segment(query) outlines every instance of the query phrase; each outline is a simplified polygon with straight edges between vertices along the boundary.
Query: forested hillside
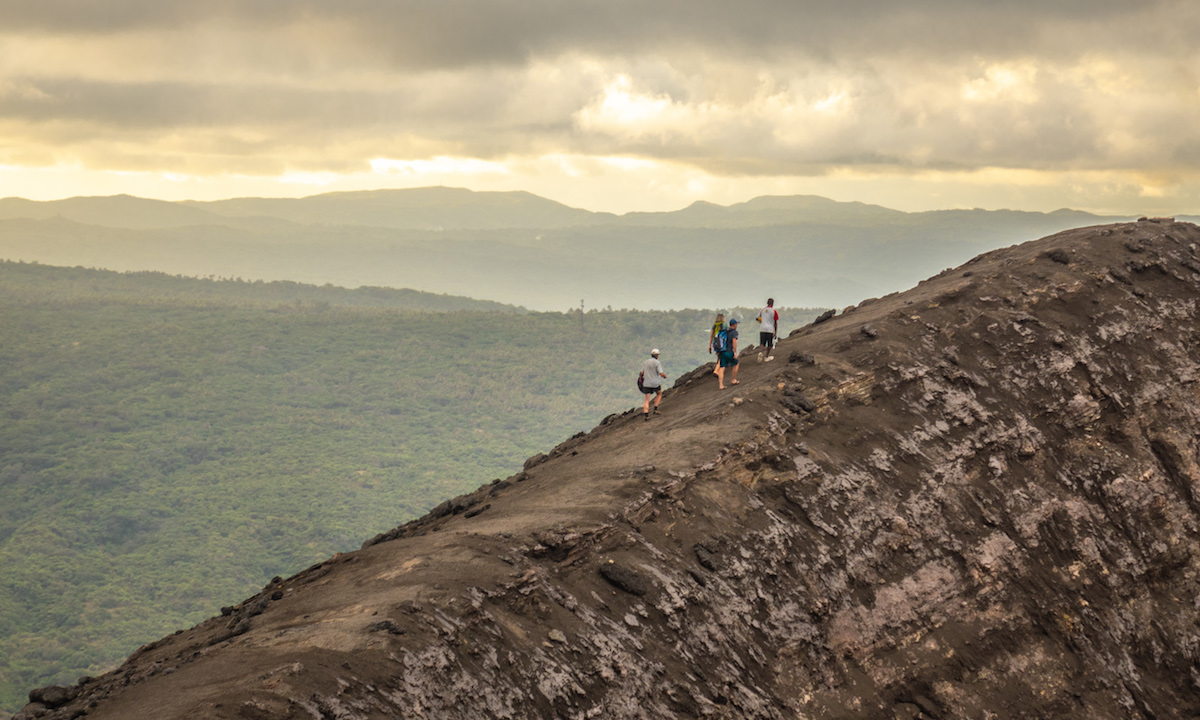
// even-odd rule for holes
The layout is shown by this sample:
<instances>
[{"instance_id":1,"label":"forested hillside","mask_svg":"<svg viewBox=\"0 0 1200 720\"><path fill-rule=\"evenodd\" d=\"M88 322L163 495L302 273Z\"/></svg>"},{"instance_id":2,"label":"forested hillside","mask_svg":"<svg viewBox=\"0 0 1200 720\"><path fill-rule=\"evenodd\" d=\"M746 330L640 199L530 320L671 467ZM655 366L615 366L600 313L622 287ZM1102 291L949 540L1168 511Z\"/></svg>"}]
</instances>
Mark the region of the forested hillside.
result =
<instances>
[{"instance_id":1,"label":"forested hillside","mask_svg":"<svg viewBox=\"0 0 1200 720\"><path fill-rule=\"evenodd\" d=\"M525 458L641 401L633 386L638 364L657 345L671 379L710 359L704 347L712 312L421 312L345 300L359 291L268 283L221 282L4 263L0 265L0 603L0 711L19 708L29 687L97 673L148 640L212 615L277 575L287 575L420 514L440 501L517 470ZM818 311L784 310L783 332L807 321ZM741 310L746 338L757 334L751 311Z\"/></svg>"},{"instance_id":2,"label":"forested hillside","mask_svg":"<svg viewBox=\"0 0 1200 720\"><path fill-rule=\"evenodd\" d=\"M67 268L0 260L0 284L7 300L14 302L31 302L38 304L110 303L140 305L247 307L277 309L282 305L293 305L298 309L319 309L342 306L437 312L460 311L524 312L523 308L496 302L465 297L385 287L362 287L351 289L330 285L318 286L288 281L245 281L239 278L196 278L151 271L120 272L79 267Z\"/></svg>"}]
</instances>

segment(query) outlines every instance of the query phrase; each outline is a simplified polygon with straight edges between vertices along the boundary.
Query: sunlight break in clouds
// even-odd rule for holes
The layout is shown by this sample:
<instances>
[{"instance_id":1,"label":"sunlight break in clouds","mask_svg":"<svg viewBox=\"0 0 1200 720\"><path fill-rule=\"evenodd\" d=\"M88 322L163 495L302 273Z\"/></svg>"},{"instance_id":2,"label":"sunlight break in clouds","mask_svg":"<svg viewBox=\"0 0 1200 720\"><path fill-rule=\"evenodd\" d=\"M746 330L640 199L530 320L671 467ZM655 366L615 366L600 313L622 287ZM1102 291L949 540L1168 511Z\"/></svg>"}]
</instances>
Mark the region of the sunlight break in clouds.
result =
<instances>
[{"instance_id":1,"label":"sunlight break in clouds","mask_svg":"<svg viewBox=\"0 0 1200 720\"><path fill-rule=\"evenodd\" d=\"M962 97L965 101L978 103L1013 102L1029 106L1038 100L1038 95L1034 89L1036 85L1037 68L1032 62L1012 65L993 65L986 68L984 77L968 81L962 92Z\"/></svg>"},{"instance_id":2,"label":"sunlight break in clouds","mask_svg":"<svg viewBox=\"0 0 1200 720\"><path fill-rule=\"evenodd\" d=\"M634 138L649 136L667 137L688 132L703 124L702 116L707 114L707 106L696 107L674 102L666 93L655 96L633 92L631 79L625 75L620 75L604 89L602 97L578 112L576 116L579 127L586 132L600 132L612 135Z\"/></svg>"}]
</instances>

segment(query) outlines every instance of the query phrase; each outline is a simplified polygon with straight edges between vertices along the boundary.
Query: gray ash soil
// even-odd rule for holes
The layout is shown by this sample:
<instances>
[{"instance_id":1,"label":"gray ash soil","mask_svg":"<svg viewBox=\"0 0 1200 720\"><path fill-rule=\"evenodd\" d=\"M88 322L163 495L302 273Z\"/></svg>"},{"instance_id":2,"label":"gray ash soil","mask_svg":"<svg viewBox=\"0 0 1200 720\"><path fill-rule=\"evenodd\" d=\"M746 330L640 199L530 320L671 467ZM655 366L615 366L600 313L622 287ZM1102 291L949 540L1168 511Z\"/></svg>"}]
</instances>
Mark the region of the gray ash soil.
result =
<instances>
[{"instance_id":1,"label":"gray ash soil","mask_svg":"<svg viewBox=\"0 0 1200 720\"><path fill-rule=\"evenodd\" d=\"M1163 219L1079 229L981 256L903 293L867 301L784 339L771 364L744 355L739 385L720 392L708 367L683 376L663 399L663 416L647 423L631 410L531 460L522 473L441 505L427 516L269 587L216 618L141 648L120 669L69 688L42 688L19 717L121 719L215 718L348 720L384 718L1200 718L1200 364L1200 227Z\"/></svg>"}]
</instances>

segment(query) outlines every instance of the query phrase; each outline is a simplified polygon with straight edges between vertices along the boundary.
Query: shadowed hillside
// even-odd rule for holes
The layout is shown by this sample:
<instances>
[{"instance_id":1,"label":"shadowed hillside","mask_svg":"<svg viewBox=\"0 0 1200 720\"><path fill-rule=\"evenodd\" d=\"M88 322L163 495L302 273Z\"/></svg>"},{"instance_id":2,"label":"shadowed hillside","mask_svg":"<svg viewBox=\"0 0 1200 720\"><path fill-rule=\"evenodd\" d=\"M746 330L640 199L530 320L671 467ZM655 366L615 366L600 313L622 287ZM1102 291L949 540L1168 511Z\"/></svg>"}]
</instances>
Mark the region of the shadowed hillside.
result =
<instances>
[{"instance_id":1,"label":"shadowed hillside","mask_svg":"<svg viewBox=\"0 0 1200 720\"><path fill-rule=\"evenodd\" d=\"M558 311L579 306L654 309L756 305L763 290L791 282L791 304L835 308L911 286L928 275L985 251L1075 227L1119 220L1066 210L1050 213L968 210L910 213L810 196L763 197L726 207L701 202L675 212L611 214L574 209L527 193L485 193L447 187L321 194L299 199L244 198L205 203L169 203L121 196L37 202L12 198L0 200L0 258L125 271L153 270L173 274L295 281L320 285L396 287L490 299L535 310ZM653 260L653 281L632 269Z\"/></svg>"},{"instance_id":2,"label":"shadowed hillside","mask_svg":"<svg viewBox=\"0 0 1200 720\"><path fill-rule=\"evenodd\" d=\"M429 514L286 579L197 626L141 648L114 672L69 688L41 688L21 716L135 718L979 718L992 717L1193 718L1200 714L1196 684L1200 626L1199 365L1200 227L1156 220L1074 230L984 255L904 292L871 301L791 334L771 364L744 357L739 386L721 392L705 367L679 379L663 401L663 417L614 416L527 462L522 472L445 503Z\"/></svg>"}]
</instances>

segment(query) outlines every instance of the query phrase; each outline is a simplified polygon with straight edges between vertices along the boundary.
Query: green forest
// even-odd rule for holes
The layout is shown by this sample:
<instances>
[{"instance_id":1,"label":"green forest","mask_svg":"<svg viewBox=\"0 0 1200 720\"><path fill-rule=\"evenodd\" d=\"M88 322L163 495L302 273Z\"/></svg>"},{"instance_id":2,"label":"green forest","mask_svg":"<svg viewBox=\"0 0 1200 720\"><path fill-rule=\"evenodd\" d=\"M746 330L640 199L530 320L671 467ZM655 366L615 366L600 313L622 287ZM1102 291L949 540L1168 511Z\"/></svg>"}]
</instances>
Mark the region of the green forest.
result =
<instances>
[{"instance_id":1,"label":"green forest","mask_svg":"<svg viewBox=\"0 0 1200 720\"><path fill-rule=\"evenodd\" d=\"M105 672L141 644L205 619L261 588L274 575L288 575L426 512L440 501L517 471L527 457L640 402L634 383L638 366L655 345L672 380L703 362L713 310L531 313L509 306L422 293L172 277L157 273L120 273L0 261L0 672L0 712L19 709L29 688ZM783 332L807 322L820 310L783 310ZM726 309L748 319L742 335L757 334L751 309Z\"/></svg>"}]
</instances>

